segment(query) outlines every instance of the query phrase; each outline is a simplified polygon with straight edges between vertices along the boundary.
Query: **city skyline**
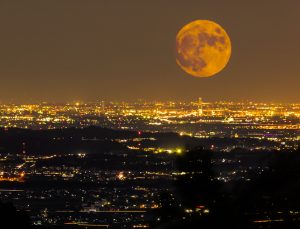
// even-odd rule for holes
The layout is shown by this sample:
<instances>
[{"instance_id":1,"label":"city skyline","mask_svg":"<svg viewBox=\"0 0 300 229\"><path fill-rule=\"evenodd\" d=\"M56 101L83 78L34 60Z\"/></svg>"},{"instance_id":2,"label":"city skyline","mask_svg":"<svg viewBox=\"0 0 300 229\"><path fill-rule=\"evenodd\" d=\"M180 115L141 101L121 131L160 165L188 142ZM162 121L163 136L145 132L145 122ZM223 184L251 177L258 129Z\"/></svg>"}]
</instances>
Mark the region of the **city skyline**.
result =
<instances>
[{"instance_id":1,"label":"city skyline","mask_svg":"<svg viewBox=\"0 0 300 229\"><path fill-rule=\"evenodd\" d=\"M171 4L167 2L149 2L131 1L124 3L113 1L92 1L84 5L74 0L71 5L66 1L49 1L45 2L31 1L16 4L12 2L2 2L0 12L1 37L0 44L0 75L2 80L0 87L0 102L26 103L47 102L95 101L98 99L112 101L133 101L137 98L148 100L161 100L188 101L202 97L209 101L234 100L234 101L247 100L273 102L299 102L298 89L300 68L296 62L299 58L299 45L296 45L300 37L300 33L297 23L300 19L297 9L300 3L293 1L266 2L254 1L248 3L205 1L197 2L175 1ZM220 73L209 79L199 79L188 76L177 65L175 59L175 36L183 25L197 19L209 19L221 24L227 31L232 41L232 55L228 66Z\"/></svg>"}]
</instances>

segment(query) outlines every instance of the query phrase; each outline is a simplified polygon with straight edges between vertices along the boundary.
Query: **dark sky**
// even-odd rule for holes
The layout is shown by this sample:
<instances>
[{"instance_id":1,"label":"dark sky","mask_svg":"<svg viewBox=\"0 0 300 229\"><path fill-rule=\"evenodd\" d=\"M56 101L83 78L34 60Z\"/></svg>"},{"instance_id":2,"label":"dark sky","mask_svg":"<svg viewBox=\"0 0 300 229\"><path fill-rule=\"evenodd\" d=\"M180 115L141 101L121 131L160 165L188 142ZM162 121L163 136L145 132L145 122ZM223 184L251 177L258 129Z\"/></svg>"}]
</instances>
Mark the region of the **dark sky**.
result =
<instances>
[{"instance_id":1,"label":"dark sky","mask_svg":"<svg viewBox=\"0 0 300 229\"><path fill-rule=\"evenodd\" d=\"M139 0L135 1L125 0L116 1L112 0L48 0L24 1L0 0L0 101L23 103L44 101L59 102L81 100L85 101L106 100L120 101L125 100L132 101L138 98L150 100L194 100L201 96L205 101L224 100L244 100L286 102L299 102L300 98L299 86L300 82L300 0L253 0L249 1L231 0ZM232 55L229 63L223 71L214 77L201 79L187 75L175 63L175 37L179 29L187 23L197 19L206 19L215 21L224 27L231 38L232 46Z\"/></svg>"}]
</instances>

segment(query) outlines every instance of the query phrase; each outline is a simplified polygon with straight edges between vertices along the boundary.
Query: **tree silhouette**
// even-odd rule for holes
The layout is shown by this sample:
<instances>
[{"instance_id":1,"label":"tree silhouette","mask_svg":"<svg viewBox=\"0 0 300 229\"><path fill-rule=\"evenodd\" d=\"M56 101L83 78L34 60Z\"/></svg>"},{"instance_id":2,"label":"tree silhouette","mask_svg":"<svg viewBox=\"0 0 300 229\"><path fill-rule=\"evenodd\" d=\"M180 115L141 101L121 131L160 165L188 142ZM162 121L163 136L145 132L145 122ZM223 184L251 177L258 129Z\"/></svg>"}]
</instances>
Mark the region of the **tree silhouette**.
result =
<instances>
[{"instance_id":1,"label":"tree silhouette","mask_svg":"<svg viewBox=\"0 0 300 229\"><path fill-rule=\"evenodd\" d=\"M293 217L291 213L300 211L300 151L282 152L273 151L270 155L269 169L260 175L253 174L250 181L241 180L224 183L220 182L215 178L212 160L212 152L198 147L198 149L188 151L177 159L177 170L182 173L175 183L175 196L180 200L181 206L181 211L177 209L176 214L168 207L171 199L166 196L161 200L161 208L157 217L163 216L163 223L156 223L156 228L228 228L237 229L241 228L252 229L261 228L288 229L300 228L299 217ZM266 223L257 223L263 219Z\"/></svg>"},{"instance_id":2,"label":"tree silhouette","mask_svg":"<svg viewBox=\"0 0 300 229\"><path fill-rule=\"evenodd\" d=\"M0 228L7 229L14 228L31 229L31 222L29 216L23 211L17 211L15 207L10 203L1 203L0 201Z\"/></svg>"}]
</instances>

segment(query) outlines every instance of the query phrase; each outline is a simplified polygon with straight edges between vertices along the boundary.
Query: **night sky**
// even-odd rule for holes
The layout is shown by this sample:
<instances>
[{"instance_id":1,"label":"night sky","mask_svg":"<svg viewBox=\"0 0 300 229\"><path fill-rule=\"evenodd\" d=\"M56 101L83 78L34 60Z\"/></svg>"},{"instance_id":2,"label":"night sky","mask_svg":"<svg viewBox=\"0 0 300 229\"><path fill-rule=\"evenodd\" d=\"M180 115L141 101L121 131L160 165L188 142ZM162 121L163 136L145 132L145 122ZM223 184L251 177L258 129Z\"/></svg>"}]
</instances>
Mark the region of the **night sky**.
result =
<instances>
[{"instance_id":1,"label":"night sky","mask_svg":"<svg viewBox=\"0 0 300 229\"><path fill-rule=\"evenodd\" d=\"M173 100L182 101L195 100L201 96L204 101L227 100L243 100L285 102L300 102L299 90L300 80L300 12L300 0L254 0L250 1L228 0L224 1L218 0L151 0L124 1L104 0L53 0L21 1L3 0L0 3L0 102L32 103L41 101L58 102L109 100L118 101L133 101L138 99L155 100ZM177 65L175 59L175 36L182 26L196 19L214 20L225 29L231 38L232 46L232 55L228 65L222 72L211 78L195 78L184 73Z\"/></svg>"}]
</instances>

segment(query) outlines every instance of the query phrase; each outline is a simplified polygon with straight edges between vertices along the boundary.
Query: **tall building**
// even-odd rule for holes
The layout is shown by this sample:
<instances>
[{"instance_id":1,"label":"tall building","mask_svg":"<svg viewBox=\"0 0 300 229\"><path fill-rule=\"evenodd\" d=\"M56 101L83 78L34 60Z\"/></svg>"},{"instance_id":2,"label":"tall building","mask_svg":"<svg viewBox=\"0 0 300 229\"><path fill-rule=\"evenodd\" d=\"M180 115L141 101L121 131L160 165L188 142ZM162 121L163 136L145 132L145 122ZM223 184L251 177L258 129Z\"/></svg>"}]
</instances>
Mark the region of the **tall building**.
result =
<instances>
[{"instance_id":1,"label":"tall building","mask_svg":"<svg viewBox=\"0 0 300 229\"><path fill-rule=\"evenodd\" d=\"M101 108L103 115L105 112L105 101L101 101L101 107L103 108Z\"/></svg>"},{"instance_id":2,"label":"tall building","mask_svg":"<svg viewBox=\"0 0 300 229\"><path fill-rule=\"evenodd\" d=\"M199 98L198 101L198 116L202 116L203 114L203 103L202 98Z\"/></svg>"}]
</instances>

